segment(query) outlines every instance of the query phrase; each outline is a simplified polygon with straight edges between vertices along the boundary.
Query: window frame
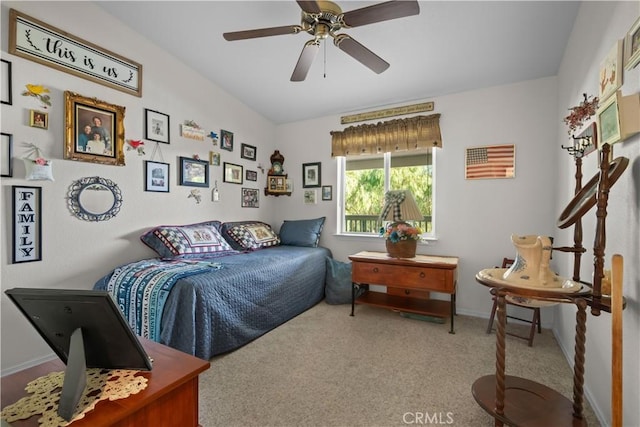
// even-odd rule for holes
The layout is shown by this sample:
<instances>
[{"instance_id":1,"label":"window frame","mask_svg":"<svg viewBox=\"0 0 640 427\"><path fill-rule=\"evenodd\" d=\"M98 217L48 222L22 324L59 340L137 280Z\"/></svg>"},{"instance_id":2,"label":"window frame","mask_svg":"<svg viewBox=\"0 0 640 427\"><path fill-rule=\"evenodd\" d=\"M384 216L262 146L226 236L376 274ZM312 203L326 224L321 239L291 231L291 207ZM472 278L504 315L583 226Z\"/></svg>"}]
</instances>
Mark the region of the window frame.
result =
<instances>
[{"instance_id":1,"label":"window frame","mask_svg":"<svg viewBox=\"0 0 640 427\"><path fill-rule=\"evenodd\" d=\"M374 232L370 233L345 232L345 194L346 190L345 181L346 166L347 158L343 156L337 156L337 175L336 214L337 218L336 225L336 235L347 237L372 238L372 237L379 238L378 234ZM430 148L432 161L431 165L432 169L432 197L431 202L432 206L431 223L432 225L430 233L425 231L422 235L422 240L436 240L436 194L437 190L436 155L437 150ZM389 191L390 187L391 174L389 172L391 165L392 152L384 152L383 157L384 183L384 192Z\"/></svg>"}]
</instances>

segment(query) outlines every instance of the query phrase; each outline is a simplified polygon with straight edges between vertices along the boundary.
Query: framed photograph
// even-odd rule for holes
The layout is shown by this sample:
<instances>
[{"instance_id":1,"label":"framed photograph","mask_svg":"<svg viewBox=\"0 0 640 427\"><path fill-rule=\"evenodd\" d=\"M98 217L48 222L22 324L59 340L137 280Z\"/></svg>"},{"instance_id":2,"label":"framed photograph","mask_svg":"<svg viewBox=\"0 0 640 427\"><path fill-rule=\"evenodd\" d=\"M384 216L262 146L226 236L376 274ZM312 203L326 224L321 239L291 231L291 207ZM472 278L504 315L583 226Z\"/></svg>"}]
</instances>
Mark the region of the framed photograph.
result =
<instances>
[{"instance_id":1,"label":"framed photograph","mask_svg":"<svg viewBox=\"0 0 640 427\"><path fill-rule=\"evenodd\" d=\"M48 113L35 110L30 110L30 117L29 126L44 129L48 129Z\"/></svg>"},{"instance_id":2,"label":"framed photograph","mask_svg":"<svg viewBox=\"0 0 640 427\"><path fill-rule=\"evenodd\" d=\"M213 166L219 166L220 164L220 153L218 152L210 151L209 154L209 164Z\"/></svg>"},{"instance_id":3,"label":"framed photograph","mask_svg":"<svg viewBox=\"0 0 640 427\"><path fill-rule=\"evenodd\" d=\"M65 141L64 158L74 160L111 165L125 166L124 148L124 119L125 107L115 105L93 98L85 97L73 92L65 91Z\"/></svg>"},{"instance_id":4,"label":"framed photograph","mask_svg":"<svg viewBox=\"0 0 640 427\"><path fill-rule=\"evenodd\" d=\"M2 104L12 105L12 63L1 58L0 62L1 66L0 70L0 74L2 81L0 87L0 99Z\"/></svg>"},{"instance_id":5,"label":"framed photograph","mask_svg":"<svg viewBox=\"0 0 640 427\"><path fill-rule=\"evenodd\" d=\"M598 146L598 141L596 128L597 128L595 121L587 125L574 140L574 152L581 152L582 156L585 156L596 150Z\"/></svg>"},{"instance_id":6,"label":"framed photograph","mask_svg":"<svg viewBox=\"0 0 640 427\"><path fill-rule=\"evenodd\" d=\"M599 71L599 98L600 102L604 101L622 85L623 40L617 40L604 59L600 64Z\"/></svg>"},{"instance_id":7,"label":"framed photograph","mask_svg":"<svg viewBox=\"0 0 640 427\"><path fill-rule=\"evenodd\" d=\"M170 183L169 178L169 164L160 162L150 161L145 161L145 191L154 192L170 192L169 187Z\"/></svg>"},{"instance_id":8,"label":"framed photograph","mask_svg":"<svg viewBox=\"0 0 640 427\"><path fill-rule=\"evenodd\" d=\"M238 184L243 184L243 166L235 164L224 162L223 167L224 167L223 182L233 183Z\"/></svg>"},{"instance_id":9,"label":"framed photograph","mask_svg":"<svg viewBox=\"0 0 640 427\"><path fill-rule=\"evenodd\" d=\"M597 123L597 136L600 148L604 144L613 144L621 140L621 134L619 110L619 103L621 96L620 91L616 91L614 95L610 97L602 103L600 105L596 113Z\"/></svg>"},{"instance_id":10,"label":"framed photograph","mask_svg":"<svg viewBox=\"0 0 640 427\"><path fill-rule=\"evenodd\" d=\"M241 158L242 158L255 161L256 159L256 148L257 147L242 143L241 146Z\"/></svg>"},{"instance_id":11,"label":"framed photograph","mask_svg":"<svg viewBox=\"0 0 640 427\"><path fill-rule=\"evenodd\" d=\"M248 181L257 181L257 176L258 178L257 171L249 170L248 170L247 169L245 179Z\"/></svg>"},{"instance_id":12,"label":"framed photograph","mask_svg":"<svg viewBox=\"0 0 640 427\"><path fill-rule=\"evenodd\" d=\"M13 237L12 235L13 246L12 263L18 263L36 261L42 260L42 253L41 230L42 218L41 208L42 204L41 195L41 187L12 186L12 211Z\"/></svg>"},{"instance_id":13,"label":"framed photograph","mask_svg":"<svg viewBox=\"0 0 640 427\"><path fill-rule=\"evenodd\" d=\"M302 165L303 171L303 188L317 187L321 187L321 165L320 161L315 163L306 163Z\"/></svg>"},{"instance_id":14,"label":"framed photograph","mask_svg":"<svg viewBox=\"0 0 640 427\"><path fill-rule=\"evenodd\" d=\"M515 145L511 144L505 144L503 145L494 145L473 147L465 149L465 179L473 180L478 179L515 178Z\"/></svg>"},{"instance_id":15,"label":"framed photograph","mask_svg":"<svg viewBox=\"0 0 640 427\"><path fill-rule=\"evenodd\" d=\"M221 130L221 138L220 147L225 150L229 151L233 151L233 133L229 131L223 130Z\"/></svg>"},{"instance_id":16,"label":"framed photograph","mask_svg":"<svg viewBox=\"0 0 640 427\"><path fill-rule=\"evenodd\" d=\"M199 187L209 187L209 166L207 161L184 157L179 157L180 169L180 185Z\"/></svg>"},{"instance_id":17,"label":"framed photograph","mask_svg":"<svg viewBox=\"0 0 640 427\"><path fill-rule=\"evenodd\" d=\"M325 201L331 201L332 199L332 186L330 185L326 185L328 186L322 186L322 200Z\"/></svg>"},{"instance_id":18,"label":"framed photograph","mask_svg":"<svg viewBox=\"0 0 640 427\"><path fill-rule=\"evenodd\" d=\"M5 177L12 177L12 167L13 163L12 159L13 151L13 134L1 133L0 136L0 176Z\"/></svg>"},{"instance_id":19,"label":"framed photograph","mask_svg":"<svg viewBox=\"0 0 640 427\"><path fill-rule=\"evenodd\" d=\"M259 208L259 191L256 189L242 188L242 198L241 207Z\"/></svg>"},{"instance_id":20,"label":"framed photograph","mask_svg":"<svg viewBox=\"0 0 640 427\"><path fill-rule=\"evenodd\" d=\"M170 116L164 113L144 108L144 139L151 141L169 144L170 142Z\"/></svg>"},{"instance_id":21,"label":"framed photograph","mask_svg":"<svg viewBox=\"0 0 640 427\"><path fill-rule=\"evenodd\" d=\"M268 180L267 187L269 192L283 192L283 193L287 191L286 179L286 175L269 175Z\"/></svg>"},{"instance_id":22,"label":"framed photograph","mask_svg":"<svg viewBox=\"0 0 640 427\"><path fill-rule=\"evenodd\" d=\"M317 202L316 195L316 191L318 190L304 190L303 198L304 200L304 204L316 204Z\"/></svg>"},{"instance_id":23,"label":"framed photograph","mask_svg":"<svg viewBox=\"0 0 640 427\"><path fill-rule=\"evenodd\" d=\"M625 36L624 45L624 67L626 70L630 70L636 67L640 62L640 16L632 26Z\"/></svg>"}]
</instances>

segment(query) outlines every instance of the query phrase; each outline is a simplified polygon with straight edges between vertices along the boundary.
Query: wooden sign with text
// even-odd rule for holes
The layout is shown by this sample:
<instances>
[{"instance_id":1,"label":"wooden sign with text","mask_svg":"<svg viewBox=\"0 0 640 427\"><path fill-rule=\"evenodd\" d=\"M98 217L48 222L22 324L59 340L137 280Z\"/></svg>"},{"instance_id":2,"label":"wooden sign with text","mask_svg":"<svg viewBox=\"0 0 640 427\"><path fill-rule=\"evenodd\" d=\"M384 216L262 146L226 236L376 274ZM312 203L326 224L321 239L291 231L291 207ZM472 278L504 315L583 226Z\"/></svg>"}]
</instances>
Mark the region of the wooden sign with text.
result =
<instances>
[{"instance_id":1,"label":"wooden sign with text","mask_svg":"<svg viewBox=\"0 0 640 427\"><path fill-rule=\"evenodd\" d=\"M9 53L25 58L118 90L140 97L142 96L142 65L111 52L87 41L76 37L36 19L11 9L9 23Z\"/></svg>"}]
</instances>

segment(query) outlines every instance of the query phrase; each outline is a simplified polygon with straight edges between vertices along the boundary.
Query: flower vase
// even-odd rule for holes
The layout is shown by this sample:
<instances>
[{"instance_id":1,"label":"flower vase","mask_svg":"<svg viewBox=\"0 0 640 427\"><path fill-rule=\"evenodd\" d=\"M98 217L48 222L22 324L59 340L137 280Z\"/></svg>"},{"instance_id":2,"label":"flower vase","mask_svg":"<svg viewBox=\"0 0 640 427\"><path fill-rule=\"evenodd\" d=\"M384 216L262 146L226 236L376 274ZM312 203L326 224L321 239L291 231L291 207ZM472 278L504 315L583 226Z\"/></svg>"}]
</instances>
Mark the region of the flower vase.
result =
<instances>
[{"instance_id":1,"label":"flower vase","mask_svg":"<svg viewBox=\"0 0 640 427\"><path fill-rule=\"evenodd\" d=\"M411 258L415 257L416 253L417 245L417 240L414 239L400 240L395 243L388 239L385 241L388 255L394 258Z\"/></svg>"}]
</instances>

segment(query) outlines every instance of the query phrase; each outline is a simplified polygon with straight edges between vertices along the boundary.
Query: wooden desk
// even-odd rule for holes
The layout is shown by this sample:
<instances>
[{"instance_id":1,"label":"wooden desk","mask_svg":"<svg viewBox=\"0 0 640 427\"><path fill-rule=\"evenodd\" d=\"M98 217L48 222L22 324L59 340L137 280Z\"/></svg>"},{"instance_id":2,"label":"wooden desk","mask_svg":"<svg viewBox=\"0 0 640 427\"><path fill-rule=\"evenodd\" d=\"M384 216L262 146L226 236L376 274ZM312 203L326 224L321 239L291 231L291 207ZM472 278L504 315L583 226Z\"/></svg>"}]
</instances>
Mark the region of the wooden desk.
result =
<instances>
[{"instance_id":1,"label":"wooden desk","mask_svg":"<svg viewBox=\"0 0 640 427\"><path fill-rule=\"evenodd\" d=\"M454 333L454 322L458 257L452 257L417 255L413 258L393 258L382 252L371 252L365 251L349 256L352 263L352 309L351 313L353 317L355 303L364 304L394 309L401 311L439 317L450 317L450 333ZM355 299L355 284L364 285L367 289L369 284L383 285L388 287L387 293L371 292L367 291ZM440 300L430 299L429 295L430 291L450 294L450 302Z\"/></svg>"},{"instance_id":2,"label":"wooden desk","mask_svg":"<svg viewBox=\"0 0 640 427\"><path fill-rule=\"evenodd\" d=\"M93 427L102 426L137 427L142 426L169 426L182 427L198 425L198 375L210 367L209 362L178 351L163 345L141 338L140 340L148 354L153 360L153 370L148 372L141 371L148 380L148 387L139 393L120 400L99 402L93 411L88 412L84 418L72 423L73 427L89 426ZM65 365L57 359L4 377L1 382L1 404L3 408L14 403L27 394L24 390L27 383L52 372L65 370ZM12 427L29 426L38 426L38 414L26 420L21 420L11 423Z\"/></svg>"}]
</instances>

